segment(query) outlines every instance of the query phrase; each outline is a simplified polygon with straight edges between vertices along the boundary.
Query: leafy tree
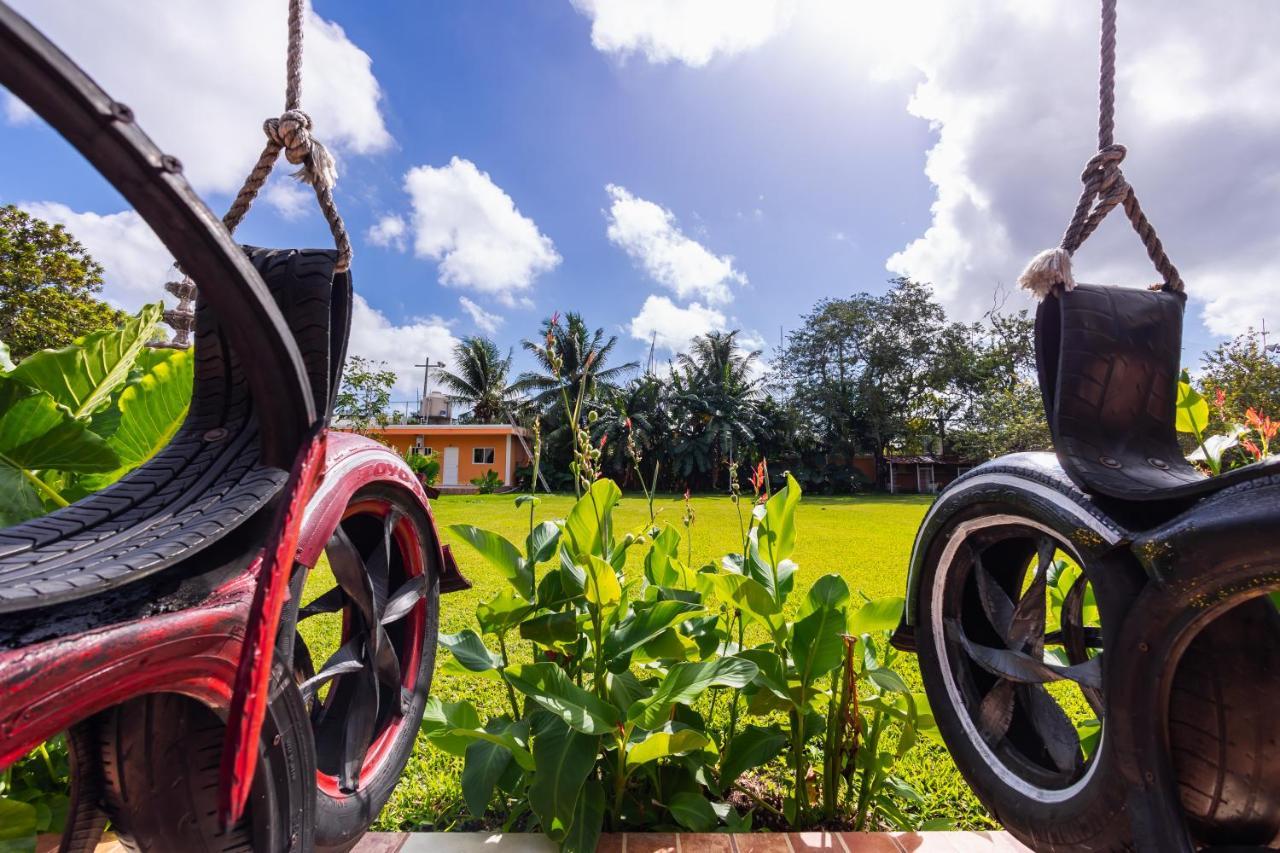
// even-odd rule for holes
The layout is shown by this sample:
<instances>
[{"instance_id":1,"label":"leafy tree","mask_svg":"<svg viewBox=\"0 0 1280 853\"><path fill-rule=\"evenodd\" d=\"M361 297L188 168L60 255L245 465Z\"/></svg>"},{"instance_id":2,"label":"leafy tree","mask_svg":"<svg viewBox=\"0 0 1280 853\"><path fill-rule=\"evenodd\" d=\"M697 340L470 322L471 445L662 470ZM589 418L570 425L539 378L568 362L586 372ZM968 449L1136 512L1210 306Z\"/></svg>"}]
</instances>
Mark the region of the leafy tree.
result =
<instances>
[{"instance_id":1,"label":"leafy tree","mask_svg":"<svg viewBox=\"0 0 1280 853\"><path fill-rule=\"evenodd\" d=\"M471 417L476 423L497 423L506 421L510 408L519 399L519 386L508 381L512 358L510 351L504 359L496 345L488 338L474 336L463 339L454 347L454 359L458 366L457 374L441 369L437 374L441 380L453 393L453 400L472 406Z\"/></svg>"},{"instance_id":2,"label":"leafy tree","mask_svg":"<svg viewBox=\"0 0 1280 853\"><path fill-rule=\"evenodd\" d=\"M1203 356L1200 384L1206 398L1216 400L1218 390L1223 394L1223 410L1233 418L1242 419L1248 407L1275 417L1280 415L1280 345L1270 344L1264 348L1262 334L1250 328L1246 333L1222 343ZM1216 405L1212 417L1221 420ZM1222 423L1214 423L1214 427L1223 427Z\"/></svg>"},{"instance_id":3,"label":"leafy tree","mask_svg":"<svg viewBox=\"0 0 1280 853\"><path fill-rule=\"evenodd\" d=\"M385 425L388 421L388 409L396 376L393 371L386 369L386 362L377 362L358 356L352 356L347 360L343 373L340 389L335 401L334 413L335 419L348 425L358 432L365 432L375 426Z\"/></svg>"},{"instance_id":4,"label":"leafy tree","mask_svg":"<svg viewBox=\"0 0 1280 853\"><path fill-rule=\"evenodd\" d=\"M52 225L25 212L13 205L0 207L0 339L6 343L11 357L18 361L39 350L64 346L86 333L113 328L126 316L96 297L102 290L102 268L62 225Z\"/></svg>"}]
</instances>

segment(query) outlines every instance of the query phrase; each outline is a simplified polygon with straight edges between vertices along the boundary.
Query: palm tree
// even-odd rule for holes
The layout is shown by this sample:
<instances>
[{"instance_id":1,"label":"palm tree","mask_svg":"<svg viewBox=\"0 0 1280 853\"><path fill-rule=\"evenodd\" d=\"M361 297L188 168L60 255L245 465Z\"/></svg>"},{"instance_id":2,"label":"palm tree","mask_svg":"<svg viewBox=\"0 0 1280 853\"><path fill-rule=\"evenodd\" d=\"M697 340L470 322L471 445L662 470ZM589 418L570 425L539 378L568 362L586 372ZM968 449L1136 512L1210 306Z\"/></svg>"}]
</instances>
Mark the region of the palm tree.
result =
<instances>
[{"instance_id":1,"label":"palm tree","mask_svg":"<svg viewBox=\"0 0 1280 853\"><path fill-rule=\"evenodd\" d=\"M763 438L767 427L761 411L760 379L751 376L760 351L745 351L737 344L737 330L729 332L711 332L693 339L688 352L680 355L672 372L672 393L683 422L671 449L675 475L682 477L709 473L712 488L718 483L720 470L730 461L737 461Z\"/></svg>"},{"instance_id":2,"label":"palm tree","mask_svg":"<svg viewBox=\"0 0 1280 853\"><path fill-rule=\"evenodd\" d=\"M532 404L545 412L561 407L562 391L572 402L581 391L584 400L608 395L617 390L623 375L639 367L636 361L612 367L605 366L618 341L617 336L606 337L603 329L589 330L579 313L568 312L562 324L556 315L542 323L542 340L522 342L523 349L531 353L540 370L523 373L516 384L520 390L533 392ZM548 344L552 347L561 364L557 372Z\"/></svg>"},{"instance_id":3,"label":"palm tree","mask_svg":"<svg viewBox=\"0 0 1280 853\"><path fill-rule=\"evenodd\" d=\"M456 401L472 407L472 419L479 423L497 423L507 421L509 408L519 400L520 391L517 383L507 384L512 361L511 352L504 359L493 341L479 336L463 338L454 348L454 360L458 368L457 374L441 369L436 375L452 392L451 397Z\"/></svg>"}]
</instances>

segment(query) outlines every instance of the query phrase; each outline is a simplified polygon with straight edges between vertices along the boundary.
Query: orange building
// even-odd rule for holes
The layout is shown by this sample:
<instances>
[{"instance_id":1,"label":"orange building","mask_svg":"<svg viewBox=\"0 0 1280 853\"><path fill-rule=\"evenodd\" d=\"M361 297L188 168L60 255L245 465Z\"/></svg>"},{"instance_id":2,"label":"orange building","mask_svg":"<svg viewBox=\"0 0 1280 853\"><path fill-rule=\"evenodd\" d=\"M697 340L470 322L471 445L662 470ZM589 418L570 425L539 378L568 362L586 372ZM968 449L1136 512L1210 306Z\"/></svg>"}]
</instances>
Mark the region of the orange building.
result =
<instances>
[{"instance_id":1,"label":"orange building","mask_svg":"<svg viewBox=\"0 0 1280 853\"><path fill-rule=\"evenodd\" d=\"M402 455L433 455L440 460L439 487L467 486L473 478L483 477L488 470L495 470L504 486L514 486L514 472L518 468L532 463L526 447L530 440L530 430L499 424L407 424L389 426L370 430L370 435L392 447Z\"/></svg>"}]
</instances>

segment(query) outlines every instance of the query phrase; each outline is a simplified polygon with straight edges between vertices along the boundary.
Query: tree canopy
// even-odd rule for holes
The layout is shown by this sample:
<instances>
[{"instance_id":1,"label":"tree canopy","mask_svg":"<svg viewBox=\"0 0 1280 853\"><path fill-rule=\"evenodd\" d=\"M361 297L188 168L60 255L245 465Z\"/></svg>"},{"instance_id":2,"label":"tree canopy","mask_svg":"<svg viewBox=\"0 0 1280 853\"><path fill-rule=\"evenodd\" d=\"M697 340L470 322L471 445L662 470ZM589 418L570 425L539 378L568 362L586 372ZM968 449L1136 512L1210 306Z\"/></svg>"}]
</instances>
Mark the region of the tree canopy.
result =
<instances>
[{"instance_id":1,"label":"tree canopy","mask_svg":"<svg viewBox=\"0 0 1280 853\"><path fill-rule=\"evenodd\" d=\"M125 315L97 297L103 287L103 269L64 226L50 224L12 205L0 206L0 340L6 344L13 359L18 361L41 349L61 347L90 332L113 328L125 320Z\"/></svg>"}]
</instances>

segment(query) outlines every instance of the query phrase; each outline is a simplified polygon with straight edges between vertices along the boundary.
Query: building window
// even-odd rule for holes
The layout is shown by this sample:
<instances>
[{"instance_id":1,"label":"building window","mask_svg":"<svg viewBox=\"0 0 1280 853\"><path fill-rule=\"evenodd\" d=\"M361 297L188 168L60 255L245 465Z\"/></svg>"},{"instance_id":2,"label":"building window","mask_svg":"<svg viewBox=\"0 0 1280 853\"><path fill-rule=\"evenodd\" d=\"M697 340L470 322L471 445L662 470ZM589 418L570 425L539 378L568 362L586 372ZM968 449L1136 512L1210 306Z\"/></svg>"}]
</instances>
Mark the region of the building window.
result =
<instances>
[{"instance_id":1,"label":"building window","mask_svg":"<svg viewBox=\"0 0 1280 853\"><path fill-rule=\"evenodd\" d=\"M409 448L410 452L410 455L421 456L429 456L433 455L433 449L429 446L424 446L420 444L415 444Z\"/></svg>"},{"instance_id":2,"label":"building window","mask_svg":"<svg viewBox=\"0 0 1280 853\"><path fill-rule=\"evenodd\" d=\"M473 464L493 464L495 459L495 448L490 448L478 447L473 449Z\"/></svg>"}]
</instances>

